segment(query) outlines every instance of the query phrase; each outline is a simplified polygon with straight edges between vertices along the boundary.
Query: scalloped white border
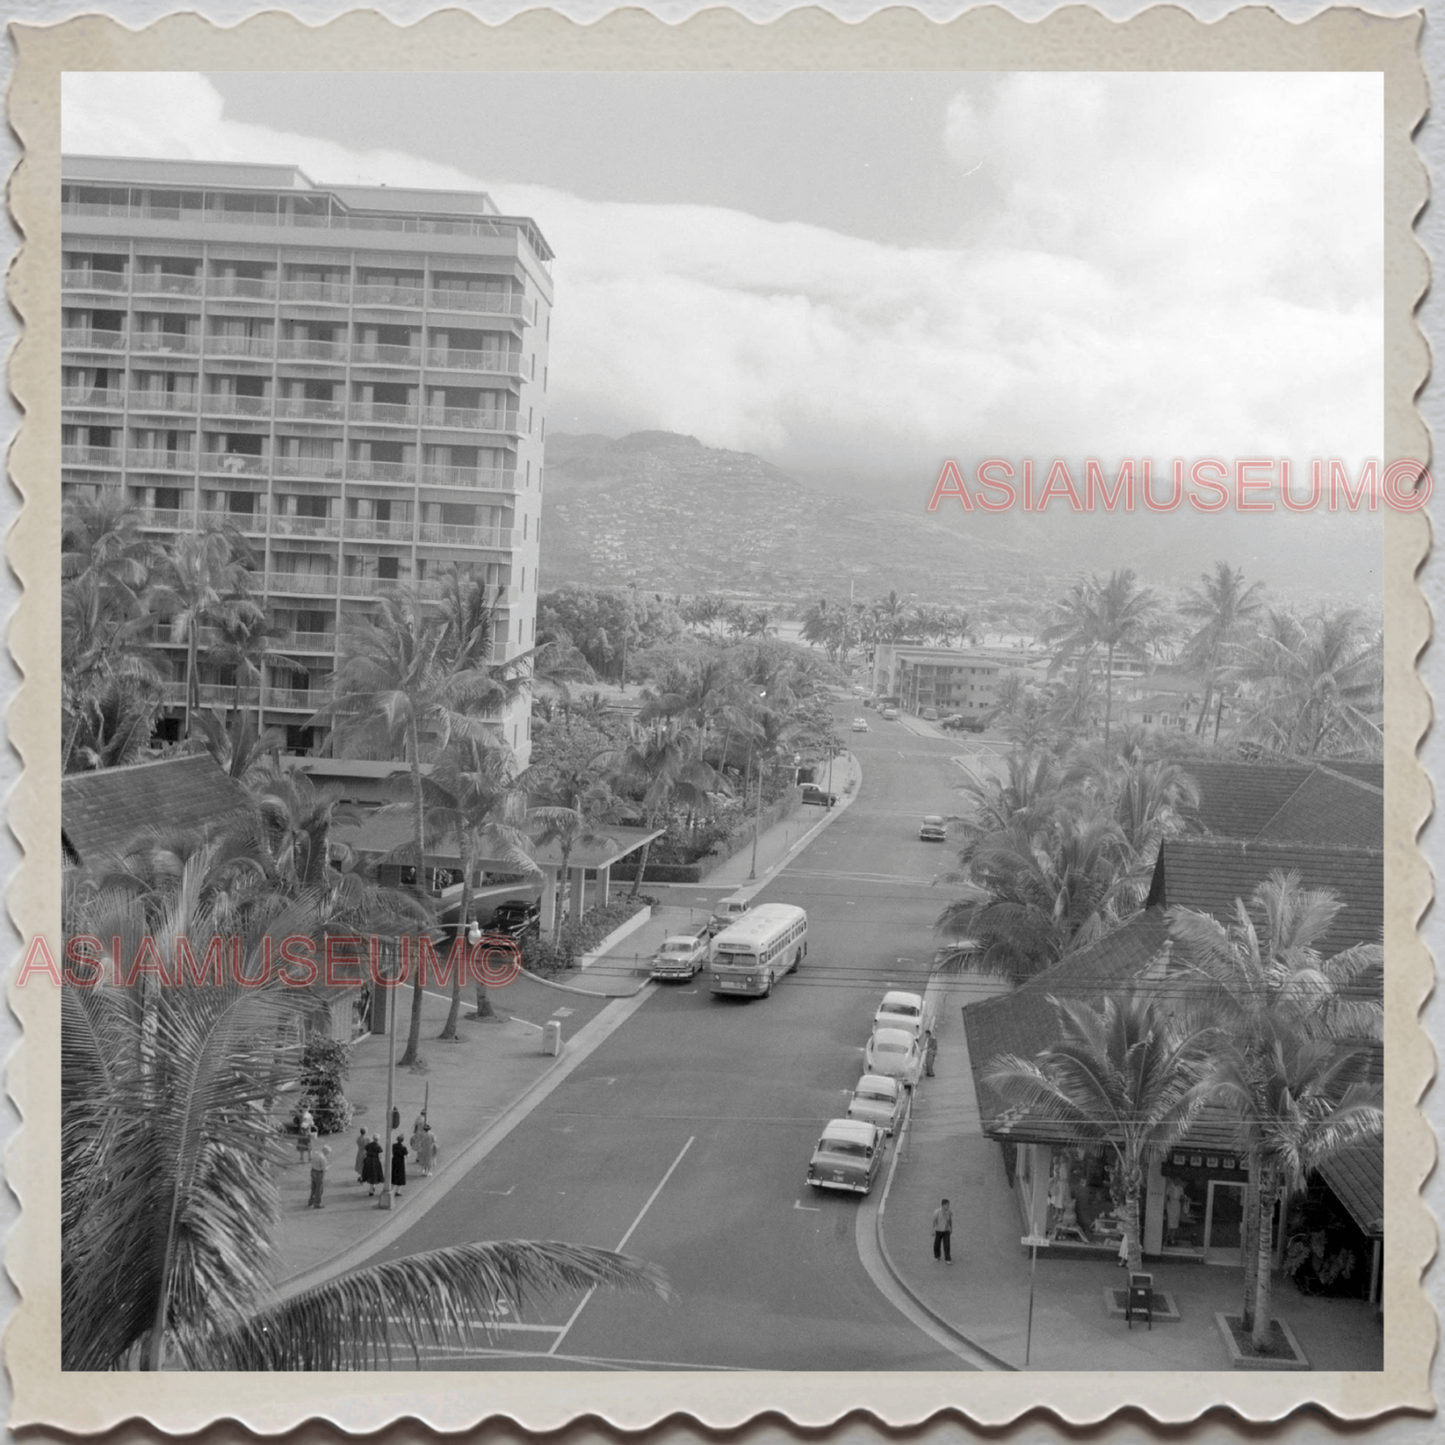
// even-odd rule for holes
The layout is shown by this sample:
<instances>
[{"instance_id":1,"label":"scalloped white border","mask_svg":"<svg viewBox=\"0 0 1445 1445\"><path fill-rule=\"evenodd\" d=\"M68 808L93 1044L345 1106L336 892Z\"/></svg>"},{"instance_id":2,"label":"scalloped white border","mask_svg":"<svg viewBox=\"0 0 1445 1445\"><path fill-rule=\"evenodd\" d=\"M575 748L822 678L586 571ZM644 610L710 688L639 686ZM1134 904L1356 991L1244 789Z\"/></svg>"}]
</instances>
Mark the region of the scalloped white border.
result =
<instances>
[{"instance_id":1,"label":"scalloped white border","mask_svg":"<svg viewBox=\"0 0 1445 1445\"><path fill-rule=\"evenodd\" d=\"M26 770L11 800L11 827L28 852L8 899L21 935L56 934L58 779L52 754L58 691L57 569L28 559L54 559L58 534L58 421L58 215L54 214L59 69L594 68L688 68L701 62L749 68L936 66L952 46L969 69L1047 68L1049 50L1073 67L1188 68L1382 68L1387 74L1387 455L1427 456L1428 437L1413 403L1429 361L1412 309L1424 291L1428 267L1410 226L1425 197L1425 173L1408 139L1426 103L1414 23L1343 11L1297 26L1266 10L1239 11L1209 26L1172 7L1149 10L1124 27L1077 6L1030 26L991 6L941 26L900 8L848 25L818 10L794 10L765 28L721 9L669 26L638 10L615 12L583 27L552 12L531 11L498 28L452 10L401 30L374 12L350 12L321 29L272 12L225 31L192 13L133 32L97 16L42 29L11 29L19 53L10 116L27 154L11 182L12 213L27 239L10 277L10 296L27 329L11 360L11 386L29 418L11 454L11 471L26 500L7 550L27 593L10 626L11 650L26 679L7 721ZM498 1415L544 1431L588 1415L633 1430L681 1412L716 1428L731 1428L770 1411L815 1428L859 1410L892 1427L922 1421L940 1410L995 1426L1041 1407L1076 1425L1132 1408L1161 1421L1184 1421L1223 1404L1250 1420L1274 1420L1309 1402L1349 1420L1403 1407L1427 1410L1436 1319L1416 1281L1434 1249L1433 1226L1417 1192L1433 1158L1434 1140L1414 1106L1434 1067L1427 1038L1415 1019L1432 980L1429 958L1413 927L1430 898L1429 873L1413 839L1429 812L1428 781L1413 756L1430 714L1413 662L1430 635L1428 611L1413 577L1429 546L1426 517L1387 515L1387 801L1391 823L1386 932L1390 958L1387 1182L1390 1202L1386 1371L1372 1375L1090 1374L1024 1376L749 1374L745 1391L717 1375L453 1375L397 1376L269 1376L262 1392L250 1376L63 1376L56 1371L57 1160L42 1144L58 1137L53 1076L59 1016L53 994L32 988L10 998L27 1031L7 1083L27 1124L8 1157L9 1176L24 1205L6 1259L23 1299L5 1339L17 1423L45 1423L91 1432L137 1416L164 1430L190 1430L228 1416L268 1434L321 1414L343 1427L368 1430L407 1417L452 1430Z\"/></svg>"}]
</instances>

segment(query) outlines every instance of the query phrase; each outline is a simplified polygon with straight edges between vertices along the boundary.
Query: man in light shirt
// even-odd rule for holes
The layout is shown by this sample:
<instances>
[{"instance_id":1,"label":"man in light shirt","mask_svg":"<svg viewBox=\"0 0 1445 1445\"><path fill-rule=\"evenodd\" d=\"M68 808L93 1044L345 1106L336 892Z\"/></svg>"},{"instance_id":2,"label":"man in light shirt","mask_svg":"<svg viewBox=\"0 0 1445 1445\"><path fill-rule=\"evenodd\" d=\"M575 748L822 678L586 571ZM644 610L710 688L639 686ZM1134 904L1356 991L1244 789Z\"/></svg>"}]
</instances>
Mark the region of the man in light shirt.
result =
<instances>
[{"instance_id":1,"label":"man in light shirt","mask_svg":"<svg viewBox=\"0 0 1445 1445\"><path fill-rule=\"evenodd\" d=\"M945 1197L932 1216L933 1240L933 1255L935 1260L942 1258L948 1265L952 1265L951 1252L952 1214L949 1200Z\"/></svg>"}]
</instances>

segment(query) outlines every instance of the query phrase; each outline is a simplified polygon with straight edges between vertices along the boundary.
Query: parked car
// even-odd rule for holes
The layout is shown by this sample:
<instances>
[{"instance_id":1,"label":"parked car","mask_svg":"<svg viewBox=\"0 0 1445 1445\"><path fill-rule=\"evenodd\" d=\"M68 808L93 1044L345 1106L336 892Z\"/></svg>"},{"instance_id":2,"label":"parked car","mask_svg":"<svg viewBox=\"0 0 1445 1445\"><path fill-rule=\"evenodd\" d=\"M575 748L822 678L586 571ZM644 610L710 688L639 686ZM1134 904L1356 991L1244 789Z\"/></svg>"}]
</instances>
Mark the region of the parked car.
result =
<instances>
[{"instance_id":1,"label":"parked car","mask_svg":"<svg viewBox=\"0 0 1445 1445\"><path fill-rule=\"evenodd\" d=\"M709 936L717 934L745 915L751 908L751 900L745 895L738 893L721 900L715 907L707 928Z\"/></svg>"},{"instance_id":2,"label":"parked car","mask_svg":"<svg viewBox=\"0 0 1445 1445\"><path fill-rule=\"evenodd\" d=\"M958 731L968 731L974 733L984 732L985 726L982 720L975 718L970 718L959 715L955 715L944 719L940 725L947 730Z\"/></svg>"},{"instance_id":3,"label":"parked car","mask_svg":"<svg viewBox=\"0 0 1445 1445\"><path fill-rule=\"evenodd\" d=\"M901 1122L908 1095L897 1078L865 1073L857 1083L847 1110L847 1117L872 1123L888 1135L894 1134Z\"/></svg>"},{"instance_id":4,"label":"parked car","mask_svg":"<svg viewBox=\"0 0 1445 1445\"><path fill-rule=\"evenodd\" d=\"M947 840L947 828L943 818L939 815L925 815L920 828L919 837L921 841L942 842Z\"/></svg>"},{"instance_id":5,"label":"parked car","mask_svg":"<svg viewBox=\"0 0 1445 1445\"><path fill-rule=\"evenodd\" d=\"M507 900L498 906L488 927L491 932L503 934L515 938L520 938L529 933L540 930L541 909L538 900Z\"/></svg>"},{"instance_id":6,"label":"parked car","mask_svg":"<svg viewBox=\"0 0 1445 1445\"><path fill-rule=\"evenodd\" d=\"M851 728L854 733L865 733L870 730L867 720L861 717L855 717L852 721Z\"/></svg>"},{"instance_id":7,"label":"parked car","mask_svg":"<svg viewBox=\"0 0 1445 1445\"><path fill-rule=\"evenodd\" d=\"M815 784L803 784L801 802L806 805L815 805L830 808L837 803L837 794L828 792Z\"/></svg>"},{"instance_id":8,"label":"parked car","mask_svg":"<svg viewBox=\"0 0 1445 1445\"><path fill-rule=\"evenodd\" d=\"M692 979L708 963L711 953L710 935L705 933L680 935L666 938L652 961L651 974L652 979Z\"/></svg>"},{"instance_id":9,"label":"parked car","mask_svg":"<svg viewBox=\"0 0 1445 1445\"><path fill-rule=\"evenodd\" d=\"M852 1119L834 1119L825 1126L809 1164L805 1182L816 1188L841 1190L866 1195L870 1191L879 1169L884 1151L884 1135L873 1123Z\"/></svg>"},{"instance_id":10,"label":"parked car","mask_svg":"<svg viewBox=\"0 0 1445 1445\"><path fill-rule=\"evenodd\" d=\"M875 1032L881 1028L900 1029L917 1040L932 1031L932 1014L923 997L915 993L903 991L888 991L874 1015L873 1027Z\"/></svg>"},{"instance_id":11,"label":"parked car","mask_svg":"<svg viewBox=\"0 0 1445 1445\"><path fill-rule=\"evenodd\" d=\"M889 721L898 720L899 716L898 709L893 707L887 707L882 710L881 716L884 720Z\"/></svg>"},{"instance_id":12,"label":"parked car","mask_svg":"<svg viewBox=\"0 0 1445 1445\"><path fill-rule=\"evenodd\" d=\"M864 1061L865 1072L899 1079L905 1088L912 1090L922 1070L922 1051L918 1041L908 1032L899 1028L885 1027L875 1029L865 1048Z\"/></svg>"},{"instance_id":13,"label":"parked car","mask_svg":"<svg viewBox=\"0 0 1445 1445\"><path fill-rule=\"evenodd\" d=\"M939 717L937 709L930 707L922 709L921 716L924 720L931 721L937 721Z\"/></svg>"}]
</instances>

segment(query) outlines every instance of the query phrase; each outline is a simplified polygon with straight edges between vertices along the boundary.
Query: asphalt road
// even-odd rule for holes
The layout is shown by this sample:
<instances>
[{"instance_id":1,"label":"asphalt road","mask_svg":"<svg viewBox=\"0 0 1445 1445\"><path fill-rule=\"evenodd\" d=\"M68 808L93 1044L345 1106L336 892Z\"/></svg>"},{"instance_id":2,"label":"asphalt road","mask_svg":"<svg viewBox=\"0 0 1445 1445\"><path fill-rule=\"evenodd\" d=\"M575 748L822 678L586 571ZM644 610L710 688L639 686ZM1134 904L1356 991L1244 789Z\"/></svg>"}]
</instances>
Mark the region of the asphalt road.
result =
<instances>
[{"instance_id":1,"label":"asphalt road","mask_svg":"<svg viewBox=\"0 0 1445 1445\"><path fill-rule=\"evenodd\" d=\"M822 1122L841 1113L857 1077L873 1011L887 986L921 986L935 945L930 926L948 895L930 881L954 862L953 849L917 841L923 813L956 811L955 742L923 738L873 715L870 733L847 738L864 766L858 799L772 881L759 898L800 904L809 911L810 955L766 1000L714 999L703 982L662 988L380 1259L473 1239L557 1239L617 1248L663 1266L679 1296L673 1304L603 1292L498 1323L495 1354L426 1357L426 1368L732 1368L802 1370L952 1370L966 1367L885 1300L863 1269L855 1236L859 1200L811 1192L802 1179ZM931 1245L927 1219L919 1219L919 1249ZM846 728L852 705L837 708Z\"/></svg>"}]
</instances>

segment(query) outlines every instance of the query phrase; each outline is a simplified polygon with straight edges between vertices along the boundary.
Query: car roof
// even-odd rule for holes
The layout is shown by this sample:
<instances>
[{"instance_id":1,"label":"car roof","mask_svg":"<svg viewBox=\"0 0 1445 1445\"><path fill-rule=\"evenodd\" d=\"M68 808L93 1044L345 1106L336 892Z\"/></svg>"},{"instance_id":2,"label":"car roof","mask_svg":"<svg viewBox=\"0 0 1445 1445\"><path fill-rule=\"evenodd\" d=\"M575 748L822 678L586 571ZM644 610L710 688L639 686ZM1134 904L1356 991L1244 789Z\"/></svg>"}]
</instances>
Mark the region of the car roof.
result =
<instances>
[{"instance_id":1,"label":"car roof","mask_svg":"<svg viewBox=\"0 0 1445 1445\"><path fill-rule=\"evenodd\" d=\"M871 1142L875 1134L875 1126L864 1121L845 1119L832 1119L824 1126L823 1137L846 1140L850 1142L865 1143Z\"/></svg>"},{"instance_id":2,"label":"car roof","mask_svg":"<svg viewBox=\"0 0 1445 1445\"><path fill-rule=\"evenodd\" d=\"M891 1004L906 1004L921 1008L923 1003L922 997L914 993L903 991L888 991L883 997L880 1009L885 1009Z\"/></svg>"},{"instance_id":3,"label":"car roof","mask_svg":"<svg viewBox=\"0 0 1445 1445\"><path fill-rule=\"evenodd\" d=\"M912 1034L902 1029L889 1027L875 1029L872 1037L875 1042L882 1043L900 1042L906 1045L912 1045L914 1041Z\"/></svg>"},{"instance_id":4,"label":"car roof","mask_svg":"<svg viewBox=\"0 0 1445 1445\"><path fill-rule=\"evenodd\" d=\"M923 821L926 823L940 824L944 821L941 815L928 814L924 816Z\"/></svg>"},{"instance_id":5,"label":"car roof","mask_svg":"<svg viewBox=\"0 0 1445 1445\"><path fill-rule=\"evenodd\" d=\"M890 1076L871 1074L866 1073L860 1077L855 1087L854 1093L864 1088L878 1089L895 1094L900 1090L901 1086L898 1080Z\"/></svg>"},{"instance_id":6,"label":"car roof","mask_svg":"<svg viewBox=\"0 0 1445 1445\"><path fill-rule=\"evenodd\" d=\"M700 938L696 935L687 934L670 936L664 939L662 947L666 948L670 945L679 945L691 947L698 944Z\"/></svg>"}]
</instances>

